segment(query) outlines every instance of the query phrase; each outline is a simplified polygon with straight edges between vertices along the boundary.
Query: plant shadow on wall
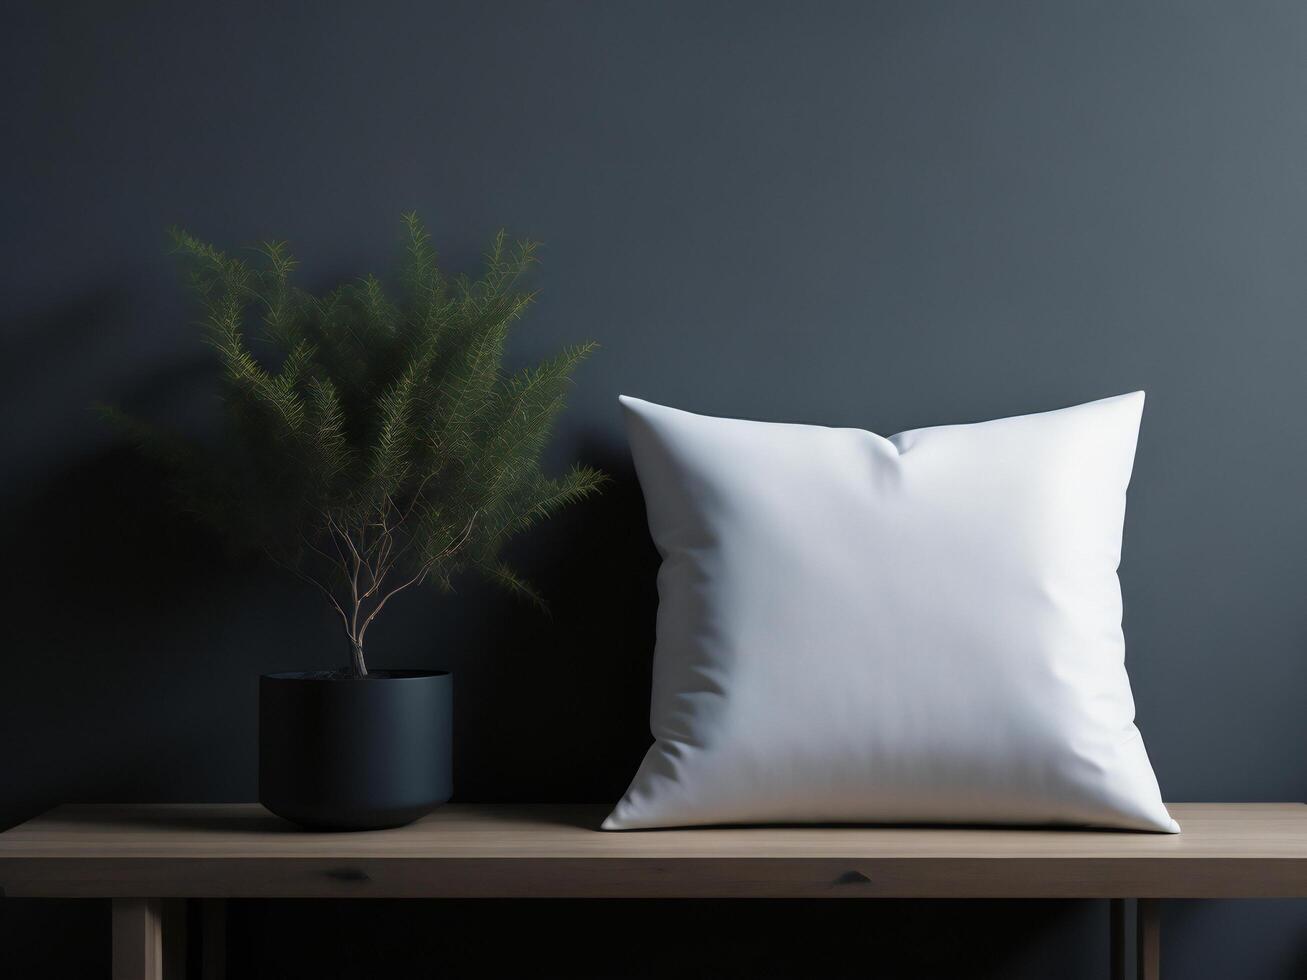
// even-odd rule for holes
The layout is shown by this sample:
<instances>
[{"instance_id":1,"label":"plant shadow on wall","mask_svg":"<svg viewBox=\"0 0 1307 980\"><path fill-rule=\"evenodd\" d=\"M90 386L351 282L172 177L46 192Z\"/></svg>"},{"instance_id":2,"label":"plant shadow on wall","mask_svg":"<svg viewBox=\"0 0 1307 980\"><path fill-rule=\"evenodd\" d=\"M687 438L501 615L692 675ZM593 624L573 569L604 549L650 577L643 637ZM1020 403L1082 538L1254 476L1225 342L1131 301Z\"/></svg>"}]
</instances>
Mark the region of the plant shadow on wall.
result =
<instances>
[{"instance_id":1,"label":"plant shadow on wall","mask_svg":"<svg viewBox=\"0 0 1307 980\"><path fill-rule=\"evenodd\" d=\"M160 518L158 480L126 450L104 450L104 439L88 405L98 382L123 356L121 338L131 319L131 303L119 290L103 290L8 327L5 417L16 423L6 436L3 547L15 561L6 564L5 604L23 613L10 621L0 663L0 728L5 736L4 780L0 780L0 827L8 826L58 802L168 793L160 771L176 751L203 752L203 738L193 730L174 731L175 741L163 745L151 738L156 726L141 709L151 703L158 721L170 718L172 704L158 695L170 678L184 678L191 669L176 638L195 628L179 619L197 596L212 595L220 572L203 558L196 536L182 523ZM187 361L170 378L155 378L138 393L146 402L165 397L175 383L193 384L198 365Z\"/></svg>"},{"instance_id":2,"label":"plant shadow on wall","mask_svg":"<svg viewBox=\"0 0 1307 980\"><path fill-rule=\"evenodd\" d=\"M0 701L10 738L0 819L5 827L66 801L163 801L251 799L254 794L255 676L291 665L333 666L348 654L335 622L311 591L252 556L234 556L213 533L171 507L161 467L122 447L91 456L8 495L7 550L31 558L10 583L10 600L27 612L11 629ZM549 599L547 616L490 586L469 580L452 599L424 589L405 596L375 630L374 649L382 667L446 666L456 672L455 799L475 801L610 801L619 795L648 743L647 716L657 560L645 528L642 499L629 466L612 447L584 439L578 453L616 476L605 495L522 536L509 555ZM159 377L156 389L123 393L127 405L168 403L172 380Z\"/></svg>"}]
</instances>

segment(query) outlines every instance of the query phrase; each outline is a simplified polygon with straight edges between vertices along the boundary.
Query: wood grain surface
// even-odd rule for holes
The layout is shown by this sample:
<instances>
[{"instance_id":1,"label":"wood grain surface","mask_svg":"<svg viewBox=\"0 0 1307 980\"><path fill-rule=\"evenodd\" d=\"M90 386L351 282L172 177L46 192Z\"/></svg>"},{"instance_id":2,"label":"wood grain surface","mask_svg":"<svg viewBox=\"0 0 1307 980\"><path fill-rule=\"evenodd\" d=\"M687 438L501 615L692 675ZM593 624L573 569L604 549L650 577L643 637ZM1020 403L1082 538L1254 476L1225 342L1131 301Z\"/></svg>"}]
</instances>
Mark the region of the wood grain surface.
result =
<instances>
[{"instance_id":1,"label":"wood grain surface","mask_svg":"<svg viewBox=\"0 0 1307 980\"><path fill-rule=\"evenodd\" d=\"M1175 804L1170 808L1184 830L1178 835L1081 830L949 827L729 827L630 832L601 832L606 806L445 806L412 826L391 831L325 834L300 832L256 805L63 806L0 835L0 886L9 897L779 897L1307 897L1307 805L1289 804Z\"/></svg>"}]
</instances>

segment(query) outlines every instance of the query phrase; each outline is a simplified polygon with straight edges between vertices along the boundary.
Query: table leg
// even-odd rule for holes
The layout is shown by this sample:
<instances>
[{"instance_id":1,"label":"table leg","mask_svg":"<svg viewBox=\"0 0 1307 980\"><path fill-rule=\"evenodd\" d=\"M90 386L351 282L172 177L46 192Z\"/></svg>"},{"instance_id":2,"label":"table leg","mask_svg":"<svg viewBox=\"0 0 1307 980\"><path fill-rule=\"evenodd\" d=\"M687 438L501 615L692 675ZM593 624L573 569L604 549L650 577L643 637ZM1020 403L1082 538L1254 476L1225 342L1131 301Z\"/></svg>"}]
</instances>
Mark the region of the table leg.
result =
<instances>
[{"instance_id":1,"label":"table leg","mask_svg":"<svg viewBox=\"0 0 1307 980\"><path fill-rule=\"evenodd\" d=\"M1160 899L1139 899L1137 903L1137 980L1160 980Z\"/></svg>"},{"instance_id":2,"label":"table leg","mask_svg":"<svg viewBox=\"0 0 1307 980\"><path fill-rule=\"evenodd\" d=\"M1127 980L1126 928L1126 901L1122 899L1111 899L1109 910L1110 940L1110 980Z\"/></svg>"},{"instance_id":3,"label":"table leg","mask_svg":"<svg viewBox=\"0 0 1307 980\"><path fill-rule=\"evenodd\" d=\"M162 922L162 902L158 899L134 898L112 899L112 980L162 980L163 972Z\"/></svg>"}]
</instances>

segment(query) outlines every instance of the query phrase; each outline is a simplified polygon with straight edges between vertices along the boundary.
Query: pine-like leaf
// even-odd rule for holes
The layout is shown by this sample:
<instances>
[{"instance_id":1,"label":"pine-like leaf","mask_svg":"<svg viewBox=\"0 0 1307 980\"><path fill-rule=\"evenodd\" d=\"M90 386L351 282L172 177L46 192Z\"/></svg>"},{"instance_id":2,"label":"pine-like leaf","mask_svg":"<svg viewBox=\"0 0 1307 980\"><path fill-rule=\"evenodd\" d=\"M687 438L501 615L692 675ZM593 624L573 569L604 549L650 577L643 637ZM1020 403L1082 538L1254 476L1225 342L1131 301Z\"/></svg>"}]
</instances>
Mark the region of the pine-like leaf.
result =
<instances>
[{"instance_id":1,"label":"pine-like leaf","mask_svg":"<svg viewBox=\"0 0 1307 980\"><path fill-rule=\"evenodd\" d=\"M513 490L523 484L538 470L539 458L557 415L561 411L574 368L597 348L591 343L566 348L559 356L522 372L501 386L494 396L494 404L488 415L486 445L478 463L478 475L483 481L488 507L498 508Z\"/></svg>"},{"instance_id":2,"label":"pine-like leaf","mask_svg":"<svg viewBox=\"0 0 1307 980\"><path fill-rule=\"evenodd\" d=\"M314 457L314 466L323 482L325 488L329 488L335 480L349 470L352 460L352 453L347 441L345 430L345 417L334 386L330 380L314 378L309 381L308 408L308 430Z\"/></svg>"},{"instance_id":3,"label":"pine-like leaf","mask_svg":"<svg viewBox=\"0 0 1307 980\"><path fill-rule=\"evenodd\" d=\"M510 593L526 600L542 612L549 613L549 608L543 597L535 587L506 564L500 561L478 564L477 568L492 582L504 588Z\"/></svg>"},{"instance_id":4,"label":"pine-like leaf","mask_svg":"<svg viewBox=\"0 0 1307 980\"><path fill-rule=\"evenodd\" d=\"M547 519L565 507L579 503L588 498L599 493L610 478L596 468L577 464L573 466L565 476L559 479L539 478L533 486L530 506L516 518L508 533L513 534L526 530L534 524Z\"/></svg>"}]
</instances>

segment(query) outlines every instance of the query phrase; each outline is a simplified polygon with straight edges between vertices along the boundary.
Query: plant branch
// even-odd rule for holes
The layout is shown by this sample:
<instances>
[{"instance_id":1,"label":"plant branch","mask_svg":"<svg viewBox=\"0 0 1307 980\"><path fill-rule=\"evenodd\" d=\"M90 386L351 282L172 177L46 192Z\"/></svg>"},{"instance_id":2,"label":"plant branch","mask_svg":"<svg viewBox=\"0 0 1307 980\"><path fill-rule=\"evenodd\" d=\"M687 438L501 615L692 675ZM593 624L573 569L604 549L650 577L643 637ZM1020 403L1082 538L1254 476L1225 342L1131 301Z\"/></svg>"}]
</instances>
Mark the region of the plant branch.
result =
<instances>
[{"instance_id":1,"label":"plant branch","mask_svg":"<svg viewBox=\"0 0 1307 980\"><path fill-rule=\"evenodd\" d=\"M384 607L387 601L396 594L424 580L438 562L455 553L464 545L471 535L478 513L474 512L459 538L439 553L423 562L416 573L405 582L397 586L384 595L364 621L358 635L360 646L367 628Z\"/></svg>"}]
</instances>

